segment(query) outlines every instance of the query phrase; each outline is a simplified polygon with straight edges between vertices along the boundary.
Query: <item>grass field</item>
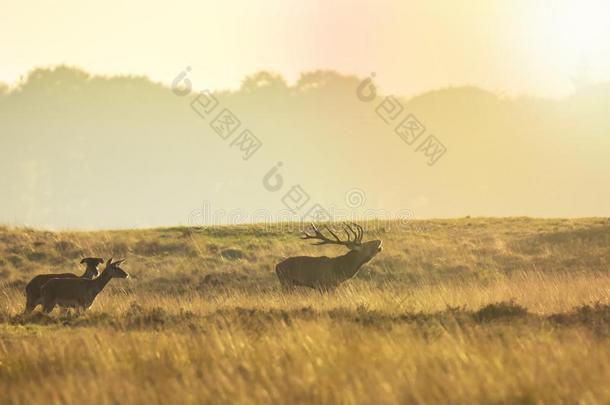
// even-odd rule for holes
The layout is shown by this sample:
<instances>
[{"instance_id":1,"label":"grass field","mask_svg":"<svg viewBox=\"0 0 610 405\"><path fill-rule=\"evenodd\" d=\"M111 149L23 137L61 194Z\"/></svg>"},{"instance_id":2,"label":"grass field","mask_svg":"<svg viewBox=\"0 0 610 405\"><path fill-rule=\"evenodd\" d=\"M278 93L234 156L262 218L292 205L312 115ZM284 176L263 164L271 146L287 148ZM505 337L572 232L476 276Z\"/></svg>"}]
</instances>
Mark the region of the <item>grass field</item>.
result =
<instances>
[{"instance_id":1,"label":"grass field","mask_svg":"<svg viewBox=\"0 0 610 405\"><path fill-rule=\"evenodd\" d=\"M196 403L347 403L383 404L388 403L568 403L603 404L610 401L610 219L463 218L459 219L366 224L365 239L381 238L385 249L354 278L330 295L304 289L289 295L281 291L273 270L276 263L289 255L336 255L345 253L338 247L314 247L298 239L298 232L262 225L220 227L59 233L19 228L0 228L0 402L5 403ZM85 315L23 314L25 283L36 274L48 272L81 272L79 258L90 255L128 259L123 267L131 276L128 280L113 280Z\"/></svg>"}]
</instances>

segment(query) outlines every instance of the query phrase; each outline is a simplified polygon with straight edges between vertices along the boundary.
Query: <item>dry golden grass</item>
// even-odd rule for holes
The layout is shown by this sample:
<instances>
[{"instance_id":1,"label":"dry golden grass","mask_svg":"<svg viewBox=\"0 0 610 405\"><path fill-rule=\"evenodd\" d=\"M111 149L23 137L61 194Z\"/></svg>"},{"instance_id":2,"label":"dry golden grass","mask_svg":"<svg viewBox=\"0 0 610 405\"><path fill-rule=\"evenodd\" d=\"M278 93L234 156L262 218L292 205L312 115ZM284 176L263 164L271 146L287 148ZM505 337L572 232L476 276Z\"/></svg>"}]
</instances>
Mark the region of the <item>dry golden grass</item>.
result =
<instances>
[{"instance_id":1,"label":"dry golden grass","mask_svg":"<svg viewBox=\"0 0 610 405\"><path fill-rule=\"evenodd\" d=\"M275 262L294 254L339 254L340 250L317 250L298 240L296 234L255 226L187 230L182 228L111 232L45 232L23 229L0 229L0 402L6 403L247 403L570 403L601 404L610 402L610 221L605 219L547 220L518 218L421 221L406 228L388 222L368 235L384 240L384 251L357 276L331 295L305 290L290 294L281 293L272 271ZM127 280L114 280L84 316L34 313L23 317L23 286L32 275L52 269L77 271L77 258L87 255L128 256L125 268L133 277Z\"/></svg>"}]
</instances>

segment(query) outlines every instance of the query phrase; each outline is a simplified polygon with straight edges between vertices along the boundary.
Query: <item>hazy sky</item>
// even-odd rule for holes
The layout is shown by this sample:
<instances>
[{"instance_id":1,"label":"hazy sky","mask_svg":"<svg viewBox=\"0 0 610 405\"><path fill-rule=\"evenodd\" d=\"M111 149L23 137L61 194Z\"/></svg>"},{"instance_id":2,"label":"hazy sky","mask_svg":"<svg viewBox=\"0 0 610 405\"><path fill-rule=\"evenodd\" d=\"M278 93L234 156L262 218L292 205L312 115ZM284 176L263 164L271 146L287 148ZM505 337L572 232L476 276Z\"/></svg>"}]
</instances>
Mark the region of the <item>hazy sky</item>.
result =
<instances>
[{"instance_id":1,"label":"hazy sky","mask_svg":"<svg viewBox=\"0 0 610 405\"><path fill-rule=\"evenodd\" d=\"M164 2L107 0L94 3L80 0L48 1L10 1L1 0L0 45L3 56L0 65L0 81L13 83L34 67L66 63L82 67L94 73L112 74L125 73L146 75L157 81L168 83L186 66L192 66L192 78L196 88L236 88L245 75L264 69L276 71L292 82L303 71L323 68L363 76L375 71L382 91L407 95L450 85L474 84L495 91L516 95L525 93L556 97L571 93L576 82L610 80L610 2L601 0L553 1L517 0L508 1L480 0L457 1L327 0L290 1L285 0L183 1Z\"/></svg>"}]
</instances>

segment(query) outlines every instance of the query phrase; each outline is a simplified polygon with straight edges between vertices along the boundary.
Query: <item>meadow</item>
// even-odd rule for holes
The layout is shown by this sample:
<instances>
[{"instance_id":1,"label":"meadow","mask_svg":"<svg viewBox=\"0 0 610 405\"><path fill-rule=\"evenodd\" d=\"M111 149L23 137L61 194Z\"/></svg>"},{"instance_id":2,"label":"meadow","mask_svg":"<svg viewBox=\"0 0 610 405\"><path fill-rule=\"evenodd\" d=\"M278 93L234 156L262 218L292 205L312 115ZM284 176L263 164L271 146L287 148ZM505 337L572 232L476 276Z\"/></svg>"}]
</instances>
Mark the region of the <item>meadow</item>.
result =
<instances>
[{"instance_id":1,"label":"meadow","mask_svg":"<svg viewBox=\"0 0 610 405\"><path fill-rule=\"evenodd\" d=\"M0 227L0 402L8 404L37 403L78 404L86 401L105 404L230 403L256 404L269 403L363 404L494 403L567 403L602 404L610 402L610 219L463 218L459 219L364 223L365 239L382 239L384 250L332 294L303 289L290 294L282 291L274 273L275 263L295 255L343 255L341 247L316 247L298 238L297 226L254 225L85 232L54 232L23 228ZM78 262L83 256L125 257L129 280L112 280L86 314L23 314L25 283L39 272L82 272Z\"/></svg>"}]
</instances>

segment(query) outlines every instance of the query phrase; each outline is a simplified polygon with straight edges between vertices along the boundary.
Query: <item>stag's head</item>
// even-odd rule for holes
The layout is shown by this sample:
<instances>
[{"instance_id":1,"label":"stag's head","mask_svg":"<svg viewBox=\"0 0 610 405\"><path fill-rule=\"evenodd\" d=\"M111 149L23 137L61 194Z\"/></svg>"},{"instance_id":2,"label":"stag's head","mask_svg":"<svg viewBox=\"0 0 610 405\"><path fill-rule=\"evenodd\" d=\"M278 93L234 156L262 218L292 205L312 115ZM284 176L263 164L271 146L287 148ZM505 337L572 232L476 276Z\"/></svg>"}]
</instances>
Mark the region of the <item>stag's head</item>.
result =
<instances>
[{"instance_id":1,"label":"stag's head","mask_svg":"<svg viewBox=\"0 0 610 405\"><path fill-rule=\"evenodd\" d=\"M90 257L86 257L88 258L83 258L80 262L81 264L85 264L87 266L86 269L86 277L89 278L93 278L98 276L99 272L97 268L98 265L104 263L104 259L100 258Z\"/></svg>"},{"instance_id":2,"label":"stag's head","mask_svg":"<svg viewBox=\"0 0 610 405\"><path fill-rule=\"evenodd\" d=\"M104 263L104 259L103 258L91 257L86 257L81 260L80 263L83 264L94 266Z\"/></svg>"},{"instance_id":3,"label":"stag's head","mask_svg":"<svg viewBox=\"0 0 610 405\"><path fill-rule=\"evenodd\" d=\"M378 253L382 250L382 244L381 240L374 240L363 242L364 230L360 225L354 223L350 224L344 223L343 228L346 238L342 240L337 233L327 226L325 228L328 233L332 236L332 239L327 237L313 224L311 224L314 234L304 232L302 239L314 239L318 241L313 245L319 245L332 244L341 245L346 247L357 256L362 258L363 264L369 261Z\"/></svg>"},{"instance_id":4,"label":"stag's head","mask_svg":"<svg viewBox=\"0 0 610 405\"><path fill-rule=\"evenodd\" d=\"M111 261L114 259L110 258L107 262L104 271L104 273L108 272L107 273L110 277L117 278L128 278L129 274L119 267L125 260L126 259L122 259L115 262Z\"/></svg>"}]
</instances>

